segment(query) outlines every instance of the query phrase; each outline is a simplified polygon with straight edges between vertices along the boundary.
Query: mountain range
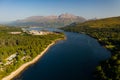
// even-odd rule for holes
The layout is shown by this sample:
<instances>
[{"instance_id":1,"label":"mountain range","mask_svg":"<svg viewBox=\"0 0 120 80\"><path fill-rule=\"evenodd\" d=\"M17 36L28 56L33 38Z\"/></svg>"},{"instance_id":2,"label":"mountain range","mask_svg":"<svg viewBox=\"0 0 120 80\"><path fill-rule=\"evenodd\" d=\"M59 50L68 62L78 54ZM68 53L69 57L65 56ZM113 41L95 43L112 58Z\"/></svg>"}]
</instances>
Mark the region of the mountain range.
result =
<instances>
[{"instance_id":1,"label":"mountain range","mask_svg":"<svg viewBox=\"0 0 120 80\"><path fill-rule=\"evenodd\" d=\"M54 15L48 16L33 16L25 18L26 19L18 20L14 21L9 24L9 25L16 26L27 26L34 27L36 26L39 27L37 26L42 27L51 27L58 28L63 27L72 23L76 22L80 22L81 23L85 21L86 21L86 19L82 17L78 16L76 16L72 14L64 13L66 14L57 15L59 16Z\"/></svg>"}]
</instances>

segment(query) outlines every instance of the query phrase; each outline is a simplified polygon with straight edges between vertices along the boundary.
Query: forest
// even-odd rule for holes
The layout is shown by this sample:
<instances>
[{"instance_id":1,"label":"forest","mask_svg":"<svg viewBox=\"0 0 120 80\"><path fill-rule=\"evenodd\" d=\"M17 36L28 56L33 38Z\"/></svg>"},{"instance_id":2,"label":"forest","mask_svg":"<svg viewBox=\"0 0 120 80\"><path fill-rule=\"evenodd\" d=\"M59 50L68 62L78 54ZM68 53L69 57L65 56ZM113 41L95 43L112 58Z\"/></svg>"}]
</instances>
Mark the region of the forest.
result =
<instances>
[{"instance_id":1,"label":"forest","mask_svg":"<svg viewBox=\"0 0 120 80\"><path fill-rule=\"evenodd\" d=\"M95 20L91 20L83 23L74 23L63 28L62 29L66 31L75 32L85 34L90 36L98 40L98 41L102 46L111 51L111 57L108 59L104 61L99 62L101 63L96 67L96 69L94 73L94 77L98 80L120 80L120 17L111 17L113 18L108 18Z\"/></svg>"},{"instance_id":2,"label":"forest","mask_svg":"<svg viewBox=\"0 0 120 80\"><path fill-rule=\"evenodd\" d=\"M8 75L13 71L15 70L23 64L30 61L39 54L51 43L57 39L62 39L64 38L64 34L62 33L56 33L45 35L34 35L28 34L22 31L21 28L15 27L11 27L0 25L0 80L7 75ZM22 33L19 34L10 34L10 32L17 32L15 31L20 32Z\"/></svg>"}]
</instances>

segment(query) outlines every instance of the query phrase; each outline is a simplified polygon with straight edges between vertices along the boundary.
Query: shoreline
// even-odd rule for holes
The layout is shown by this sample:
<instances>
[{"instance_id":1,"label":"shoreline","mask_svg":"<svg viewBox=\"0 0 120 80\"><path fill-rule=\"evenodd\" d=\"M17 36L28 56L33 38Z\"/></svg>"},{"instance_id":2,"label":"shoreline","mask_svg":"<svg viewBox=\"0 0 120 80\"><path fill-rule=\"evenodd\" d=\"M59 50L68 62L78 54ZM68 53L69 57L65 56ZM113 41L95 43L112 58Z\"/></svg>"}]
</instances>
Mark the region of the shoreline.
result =
<instances>
[{"instance_id":1,"label":"shoreline","mask_svg":"<svg viewBox=\"0 0 120 80\"><path fill-rule=\"evenodd\" d=\"M63 39L61 38L59 39L54 40L52 43L51 43L38 55L32 60L23 64L17 69L9 74L9 75L2 78L2 80L11 80L17 76L24 70L31 65L35 63L39 60L40 60L40 59L50 48L51 47L57 43L59 41L64 40L64 37Z\"/></svg>"}]
</instances>

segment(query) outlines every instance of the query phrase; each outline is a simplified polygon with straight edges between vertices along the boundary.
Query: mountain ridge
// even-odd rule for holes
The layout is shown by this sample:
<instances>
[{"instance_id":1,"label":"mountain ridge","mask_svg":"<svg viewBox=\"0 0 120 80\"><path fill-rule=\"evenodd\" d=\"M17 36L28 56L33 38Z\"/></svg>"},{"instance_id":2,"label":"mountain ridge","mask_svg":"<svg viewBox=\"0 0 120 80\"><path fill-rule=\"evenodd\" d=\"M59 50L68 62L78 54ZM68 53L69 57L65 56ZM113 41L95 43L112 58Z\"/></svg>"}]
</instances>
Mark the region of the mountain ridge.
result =
<instances>
[{"instance_id":1,"label":"mountain ridge","mask_svg":"<svg viewBox=\"0 0 120 80\"><path fill-rule=\"evenodd\" d=\"M75 22L81 22L79 23L86 21L86 19L82 17L78 16L76 16L72 14L64 13L66 14L61 14L57 16L57 15L43 16L31 16L21 20L17 20L10 23L9 25L18 26L34 26L49 27L53 27L57 28L65 26Z\"/></svg>"}]
</instances>

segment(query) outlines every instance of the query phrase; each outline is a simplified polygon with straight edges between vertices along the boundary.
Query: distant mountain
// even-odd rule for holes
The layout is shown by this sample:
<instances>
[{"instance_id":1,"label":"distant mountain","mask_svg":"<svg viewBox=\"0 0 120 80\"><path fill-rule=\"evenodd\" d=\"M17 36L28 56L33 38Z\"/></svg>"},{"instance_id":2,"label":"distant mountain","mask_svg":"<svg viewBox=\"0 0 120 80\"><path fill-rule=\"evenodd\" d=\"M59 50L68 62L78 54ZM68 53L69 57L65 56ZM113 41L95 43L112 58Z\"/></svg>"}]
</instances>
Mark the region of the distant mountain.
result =
<instances>
[{"instance_id":1,"label":"distant mountain","mask_svg":"<svg viewBox=\"0 0 120 80\"><path fill-rule=\"evenodd\" d=\"M55 27L56 28L63 27L72 23L77 22L81 22L79 23L86 21L86 19L82 17L78 16L76 16L72 14L64 13L66 14L62 14L58 16L54 15L48 16L32 16L22 20L17 20L9 24L9 25L20 26L33 26L48 27Z\"/></svg>"}]
</instances>

